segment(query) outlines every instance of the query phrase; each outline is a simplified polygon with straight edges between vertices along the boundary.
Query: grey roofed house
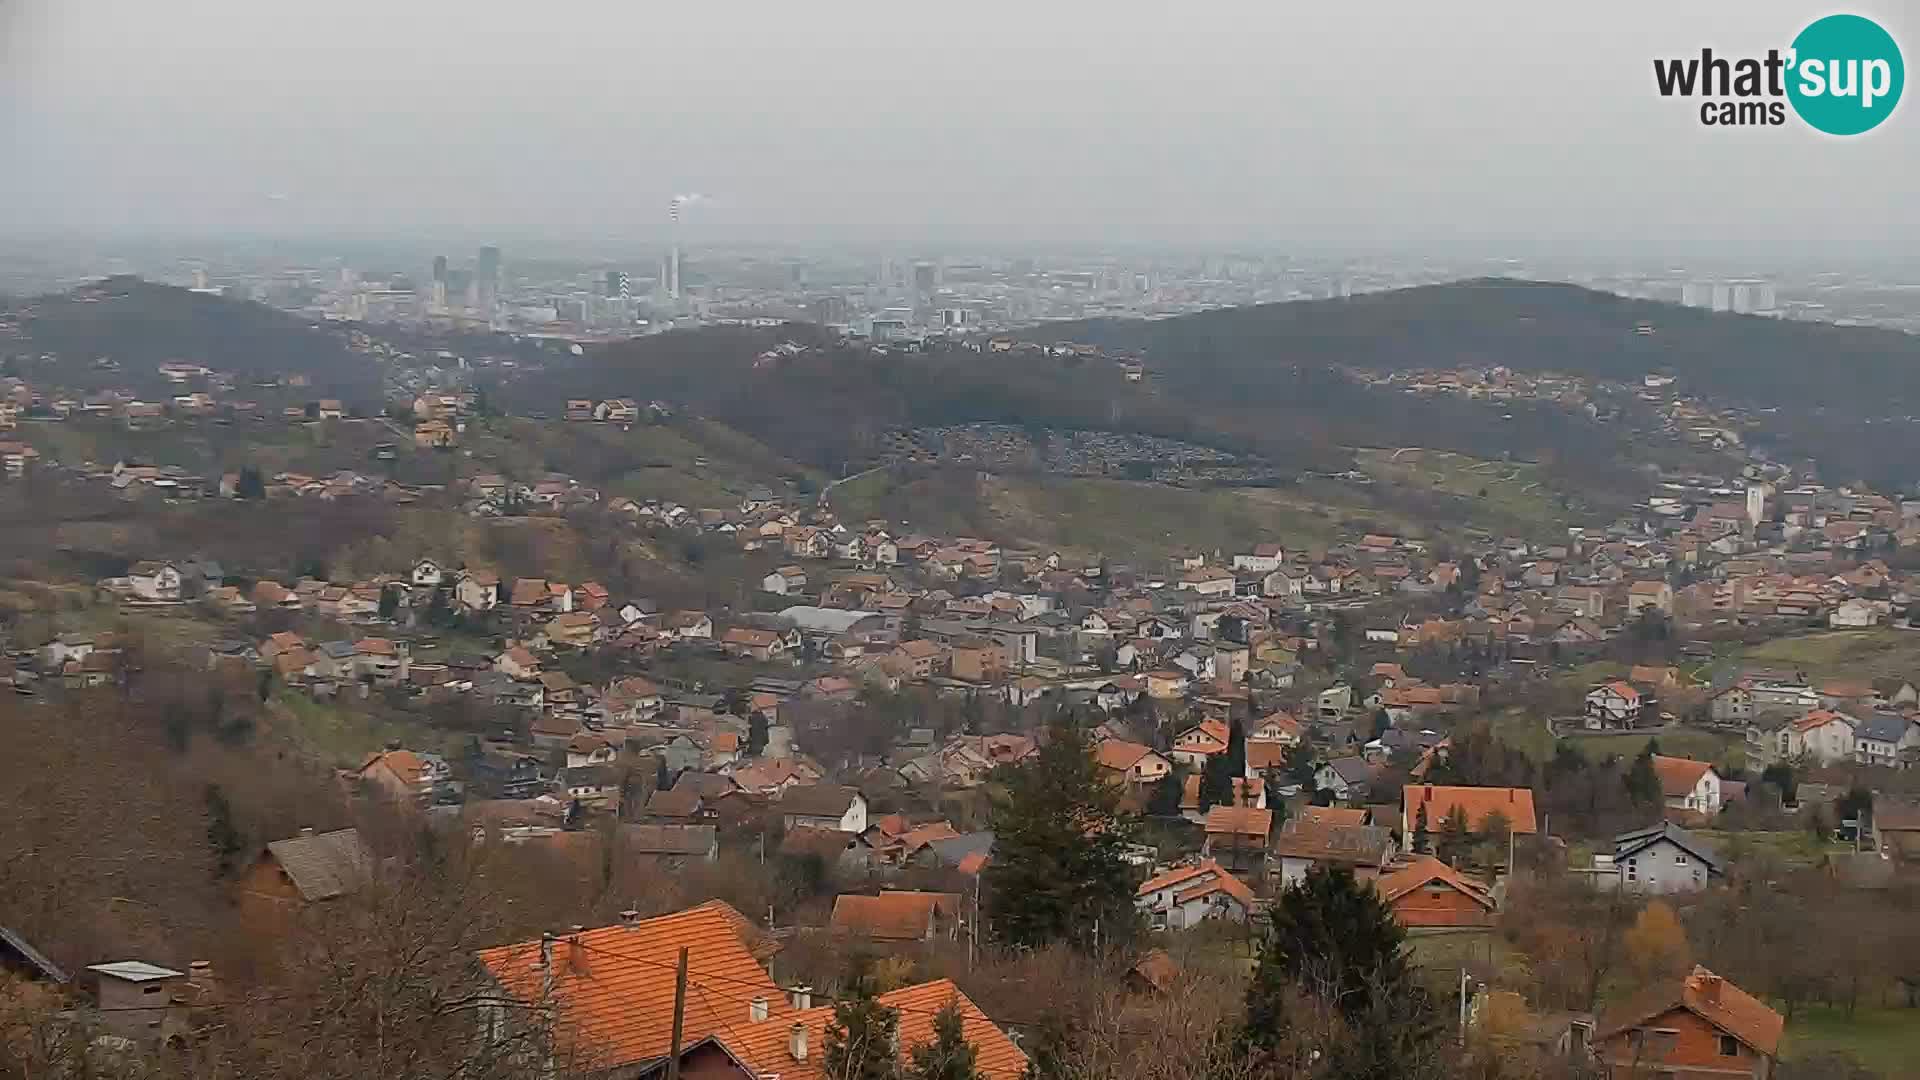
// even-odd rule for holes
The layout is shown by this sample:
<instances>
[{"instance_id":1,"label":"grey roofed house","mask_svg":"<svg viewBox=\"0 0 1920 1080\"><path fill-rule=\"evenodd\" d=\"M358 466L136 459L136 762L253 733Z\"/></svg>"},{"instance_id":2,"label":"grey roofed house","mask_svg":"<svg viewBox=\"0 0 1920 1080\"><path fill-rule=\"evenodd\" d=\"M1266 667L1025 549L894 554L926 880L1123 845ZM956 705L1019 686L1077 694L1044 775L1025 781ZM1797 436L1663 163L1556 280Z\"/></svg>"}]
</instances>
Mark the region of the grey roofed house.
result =
<instances>
[{"instance_id":1,"label":"grey roofed house","mask_svg":"<svg viewBox=\"0 0 1920 1080\"><path fill-rule=\"evenodd\" d=\"M930 842L925 850L945 865L956 866L968 856L974 854L991 855L996 835L991 831L977 831Z\"/></svg>"},{"instance_id":2,"label":"grey roofed house","mask_svg":"<svg viewBox=\"0 0 1920 1080\"><path fill-rule=\"evenodd\" d=\"M5 926L0 926L0 971L17 971L29 978L38 978L57 983L69 982L68 974L18 933Z\"/></svg>"},{"instance_id":3,"label":"grey roofed house","mask_svg":"<svg viewBox=\"0 0 1920 1080\"><path fill-rule=\"evenodd\" d=\"M304 899L310 902L331 899L350 893L365 884L371 877L373 857L354 827L316 834L308 830L293 838L271 842L267 846L268 851Z\"/></svg>"},{"instance_id":4,"label":"grey roofed house","mask_svg":"<svg viewBox=\"0 0 1920 1080\"><path fill-rule=\"evenodd\" d=\"M1881 712L1875 712L1863 721L1856 723L1855 738L1859 740L1891 744L1898 743L1907 731L1910 721L1904 716Z\"/></svg>"},{"instance_id":5,"label":"grey roofed house","mask_svg":"<svg viewBox=\"0 0 1920 1080\"><path fill-rule=\"evenodd\" d=\"M1367 782L1373 777L1373 768L1363 757L1353 756L1332 759L1326 763L1342 780L1349 784L1362 784Z\"/></svg>"},{"instance_id":6,"label":"grey roofed house","mask_svg":"<svg viewBox=\"0 0 1920 1080\"><path fill-rule=\"evenodd\" d=\"M732 791L736 786L732 778L721 774L688 771L681 773L674 781L672 791L688 790L697 793L704 799L713 799Z\"/></svg>"},{"instance_id":7,"label":"grey roofed house","mask_svg":"<svg viewBox=\"0 0 1920 1080\"><path fill-rule=\"evenodd\" d=\"M1614 839L1614 859L1616 864L1663 840L1672 843L1700 861L1715 875L1724 875L1726 865L1717 850L1703 839L1667 821L1655 825L1619 834Z\"/></svg>"},{"instance_id":8,"label":"grey roofed house","mask_svg":"<svg viewBox=\"0 0 1920 1080\"><path fill-rule=\"evenodd\" d=\"M717 856L717 828L712 825L670 824L621 824L620 829L621 840L630 853L645 855L681 856L711 859Z\"/></svg>"}]
</instances>

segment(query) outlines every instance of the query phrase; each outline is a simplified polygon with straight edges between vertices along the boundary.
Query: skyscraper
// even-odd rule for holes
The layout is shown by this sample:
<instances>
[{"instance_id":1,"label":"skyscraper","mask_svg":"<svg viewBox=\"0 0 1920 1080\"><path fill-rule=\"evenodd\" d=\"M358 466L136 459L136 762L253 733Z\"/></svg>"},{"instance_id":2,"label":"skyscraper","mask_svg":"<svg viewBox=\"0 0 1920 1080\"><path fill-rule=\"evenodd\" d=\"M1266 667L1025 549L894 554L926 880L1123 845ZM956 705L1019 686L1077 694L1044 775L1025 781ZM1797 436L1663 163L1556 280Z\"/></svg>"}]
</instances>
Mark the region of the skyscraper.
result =
<instances>
[{"instance_id":1,"label":"skyscraper","mask_svg":"<svg viewBox=\"0 0 1920 1080\"><path fill-rule=\"evenodd\" d=\"M476 274L476 281L479 293L479 305L482 311L490 314L496 310L500 298L502 279L501 250L496 246L482 246L479 250Z\"/></svg>"},{"instance_id":2,"label":"skyscraper","mask_svg":"<svg viewBox=\"0 0 1920 1080\"><path fill-rule=\"evenodd\" d=\"M682 258L680 249L676 242L664 258L662 263L661 284L662 290L669 299L678 300L682 298L682 282L681 278Z\"/></svg>"},{"instance_id":3,"label":"skyscraper","mask_svg":"<svg viewBox=\"0 0 1920 1080\"><path fill-rule=\"evenodd\" d=\"M437 255L433 261L433 281L439 283L446 283L448 274L448 258L443 255Z\"/></svg>"},{"instance_id":4,"label":"skyscraper","mask_svg":"<svg viewBox=\"0 0 1920 1080\"><path fill-rule=\"evenodd\" d=\"M629 276L625 271L614 269L606 270L605 281L605 295L609 298L629 299L633 293Z\"/></svg>"}]
</instances>

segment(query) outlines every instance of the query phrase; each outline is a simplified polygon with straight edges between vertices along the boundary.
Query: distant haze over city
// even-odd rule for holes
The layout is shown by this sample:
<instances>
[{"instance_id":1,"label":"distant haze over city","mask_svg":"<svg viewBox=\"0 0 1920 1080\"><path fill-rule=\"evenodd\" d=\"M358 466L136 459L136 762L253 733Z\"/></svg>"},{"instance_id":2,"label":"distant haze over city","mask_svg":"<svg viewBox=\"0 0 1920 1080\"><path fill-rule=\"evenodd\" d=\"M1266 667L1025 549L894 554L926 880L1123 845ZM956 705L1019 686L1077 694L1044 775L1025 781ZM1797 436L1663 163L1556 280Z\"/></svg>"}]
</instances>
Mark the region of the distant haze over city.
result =
<instances>
[{"instance_id":1,"label":"distant haze over city","mask_svg":"<svg viewBox=\"0 0 1920 1080\"><path fill-rule=\"evenodd\" d=\"M296 13L240 0L160 6L134 0L15 0L0 11L0 134L10 165L0 177L0 225L198 234L241 229L279 236L414 230L531 230L587 239L660 237L675 194L701 194L684 227L736 241L1196 246L1255 245L1328 253L1861 257L1905 254L1920 231L1909 194L1919 128L1903 116L1867 137L1839 142L1802 129L1711 130L1654 91L1650 61L1711 46L1730 53L1781 46L1823 7L1785 0L1677 7L1640 0L1595 12L1507 0L1458 7L1405 3L1357 8L1203 4L1174 14L1077 3L971 5L963 19L875 4L702 6L344 1ZM1917 26L1897 4L1872 13L1899 38Z\"/></svg>"}]
</instances>

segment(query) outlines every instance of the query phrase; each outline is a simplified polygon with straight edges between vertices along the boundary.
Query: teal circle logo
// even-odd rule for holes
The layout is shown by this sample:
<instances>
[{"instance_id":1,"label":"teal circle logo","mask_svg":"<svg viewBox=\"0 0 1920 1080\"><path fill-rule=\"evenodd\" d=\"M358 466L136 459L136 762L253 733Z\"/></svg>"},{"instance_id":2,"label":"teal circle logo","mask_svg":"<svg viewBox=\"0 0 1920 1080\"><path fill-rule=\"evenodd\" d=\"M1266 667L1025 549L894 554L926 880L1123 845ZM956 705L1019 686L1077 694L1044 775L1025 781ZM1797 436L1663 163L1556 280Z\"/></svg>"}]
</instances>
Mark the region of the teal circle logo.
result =
<instances>
[{"instance_id":1,"label":"teal circle logo","mask_svg":"<svg viewBox=\"0 0 1920 1080\"><path fill-rule=\"evenodd\" d=\"M1871 19L1849 14L1826 16L1809 25L1794 39L1792 65L1787 92L1795 112L1813 128L1831 135L1856 135L1871 130L1884 121L1897 107L1904 84L1904 67L1899 47L1888 32Z\"/></svg>"}]
</instances>

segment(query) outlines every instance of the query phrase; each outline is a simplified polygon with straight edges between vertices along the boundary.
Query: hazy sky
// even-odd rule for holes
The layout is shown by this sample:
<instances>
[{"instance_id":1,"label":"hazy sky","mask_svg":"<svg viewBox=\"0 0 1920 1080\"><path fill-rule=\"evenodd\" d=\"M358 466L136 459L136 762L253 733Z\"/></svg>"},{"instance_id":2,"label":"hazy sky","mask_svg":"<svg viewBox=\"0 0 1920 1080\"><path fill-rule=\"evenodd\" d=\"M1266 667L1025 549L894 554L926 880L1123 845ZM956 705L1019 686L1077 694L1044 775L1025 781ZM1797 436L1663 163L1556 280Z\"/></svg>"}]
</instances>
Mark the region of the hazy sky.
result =
<instances>
[{"instance_id":1,"label":"hazy sky","mask_svg":"<svg viewBox=\"0 0 1920 1080\"><path fill-rule=\"evenodd\" d=\"M1655 95L1653 57L1782 48L1828 4L1779 0L1623 0L1601 5L1538 0L1184 3L971 0L962 4L516 0L0 0L0 224L134 226L659 226L675 191L713 195L695 211L707 226L963 226L1039 236L1055 229L1124 237L1172 232L1436 240L1508 236L1537 247L1909 250L1919 230L1920 99L1865 138L1830 140L1799 126L1723 130L1701 127L1694 106ZM1879 18L1917 59L1920 11L1881 0L1848 9Z\"/></svg>"}]
</instances>

